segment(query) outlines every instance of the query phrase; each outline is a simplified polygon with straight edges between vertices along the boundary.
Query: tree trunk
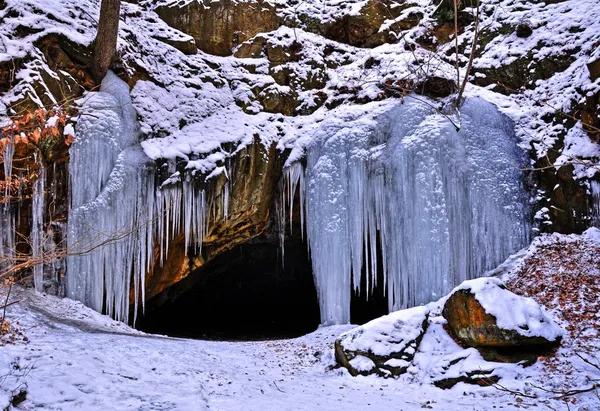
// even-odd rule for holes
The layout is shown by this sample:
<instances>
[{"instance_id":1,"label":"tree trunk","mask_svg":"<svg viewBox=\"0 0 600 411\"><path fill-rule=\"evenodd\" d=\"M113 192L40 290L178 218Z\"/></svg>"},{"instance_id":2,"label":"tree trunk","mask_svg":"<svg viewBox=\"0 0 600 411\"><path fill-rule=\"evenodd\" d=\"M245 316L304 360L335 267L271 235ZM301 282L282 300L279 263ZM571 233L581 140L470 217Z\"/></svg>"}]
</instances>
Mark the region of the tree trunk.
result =
<instances>
[{"instance_id":1,"label":"tree trunk","mask_svg":"<svg viewBox=\"0 0 600 411\"><path fill-rule=\"evenodd\" d=\"M106 74L109 68L116 50L117 43L120 9L120 4L121 0L102 0L100 14L96 39L95 38L91 70L93 75L97 81L101 81Z\"/></svg>"}]
</instances>

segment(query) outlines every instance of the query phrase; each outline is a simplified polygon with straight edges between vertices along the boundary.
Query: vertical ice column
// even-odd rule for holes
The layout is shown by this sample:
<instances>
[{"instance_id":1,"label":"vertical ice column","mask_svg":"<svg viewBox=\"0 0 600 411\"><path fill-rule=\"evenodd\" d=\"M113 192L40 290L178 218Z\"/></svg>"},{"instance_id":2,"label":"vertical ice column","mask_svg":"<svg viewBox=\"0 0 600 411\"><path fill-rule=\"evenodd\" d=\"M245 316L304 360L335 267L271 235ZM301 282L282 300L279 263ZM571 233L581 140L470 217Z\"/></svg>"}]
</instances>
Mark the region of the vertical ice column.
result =
<instances>
[{"instance_id":1,"label":"vertical ice column","mask_svg":"<svg viewBox=\"0 0 600 411\"><path fill-rule=\"evenodd\" d=\"M184 234L186 250L194 244L199 251L206 233L208 210L205 191L197 187L189 176L181 181L163 188L155 187L154 166L138 143L137 118L130 100L128 86L111 72L102 83L100 92L93 94L84 105L76 132L76 140L70 150L70 182L72 199L68 223L67 295L78 300L98 311L102 311L119 320L128 321L131 303L137 316L137 307L144 304L145 277L154 262L156 245L159 250L159 264L166 258L171 240L180 234ZM223 192L223 210L228 206L227 192ZM133 301L129 296L133 290Z\"/></svg>"},{"instance_id":2,"label":"vertical ice column","mask_svg":"<svg viewBox=\"0 0 600 411\"><path fill-rule=\"evenodd\" d=\"M3 163L6 187L5 185L4 197L0 203L0 259L7 260L14 256L15 246L15 219L14 210L10 201L10 183L12 176L12 164L14 153L14 140L12 136L10 142L4 147L3 156ZM0 270L7 269L11 262L0 262Z\"/></svg>"},{"instance_id":3,"label":"vertical ice column","mask_svg":"<svg viewBox=\"0 0 600 411\"><path fill-rule=\"evenodd\" d=\"M592 200L592 226L600 227L600 181L590 180L590 189Z\"/></svg>"},{"instance_id":4,"label":"vertical ice column","mask_svg":"<svg viewBox=\"0 0 600 411\"><path fill-rule=\"evenodd\" d=\"M308 150L305 178L298 177L297 164L285 171L284 185L289 189L301 188L301 198L306 200L306 217L307 237L321 309L321 323L328 324L350 322L351 284L358 290L364 275L367 286L367 298L376 284L379 261L387 290L390 311L427 302L440 297L461 281L481 275L527 243L530 229L526 207L527 200L518 166L522 160L510 121L501 115L494 106L479 99L470 99L462 109L462 127L459 133L444 116L435 113L424 103L406 102L376 120L362 118L350 121L333 119L324 123ZM288 192L285 199L290 208L295 194Z\"/></svg>"},{"instance_id":5,"label":"vertical ice column","mask_svg":"<svg viewBox=\"0 0 600 411\"><path fill-rule=\"evenodd\" d=\"M34 185L33 190L32 199L31 243L32 256L38 260L43 257L44 249L44 222L45 200L45 167L42 160L37 158L36 153L36 162L39 166L39 172L38 177ZM44 291L43 281L44 263L37 263L33 269L34 285L36 290L40 292Z\"/></svg>"},{"instance_id":6,"label":"vertical ice column","mask_svg":"<svg viewBox=\"0 0 600 411\"><path fill-rule=\"evenodd\" d=\"M105 310L108 314L119 320L127 320L129 315L130 292L132 278L135 303L140 299L139 294L143 289L144 277L151 260L154 198L154 175L147 169L148 159L137 143L138 135L136 114L131 103L128 86L110 71L103 81L99 92L92 95L83 106L76 133L77 138L70 150L70 170L71 203L68 226L67 292L69 297L80 300L97 311Z\"/></svg>"}]
</instances>

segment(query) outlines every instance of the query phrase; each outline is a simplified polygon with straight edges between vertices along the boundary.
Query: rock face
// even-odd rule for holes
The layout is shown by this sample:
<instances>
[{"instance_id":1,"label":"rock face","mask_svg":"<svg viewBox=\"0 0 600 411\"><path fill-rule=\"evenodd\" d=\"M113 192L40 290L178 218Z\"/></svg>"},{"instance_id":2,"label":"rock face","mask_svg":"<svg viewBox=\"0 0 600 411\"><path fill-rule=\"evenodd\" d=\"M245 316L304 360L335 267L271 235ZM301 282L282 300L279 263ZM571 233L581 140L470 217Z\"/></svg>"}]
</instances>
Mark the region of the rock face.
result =
<instances>
[{"instance_id":1,"label":"rock face","mask_svg":"<svg viewBox=\"0 0 600 411\"><path fill-rule=\"evenodd\" d=\"M269 80L247 84L241 88L248 90L248 93L236 93L236 103L248 113L253 115L258 110L273 113L280 113L288 116L303 115L309 114L320 108L327 98L327 94L323 91L328 81L327 69L331 60L325 51L326 43L320 44L316 47L300 37L297 41L292 30L285 28L281 28L273 33L258 35L240 45L235 51L234 55L242 60L248 69L255 71L259 71L258 67L252 67L253 61L244 61L248 59L266 58L269 67L261 67L260 70L268 70ZM311 105L303 104L300 95L312 96Z\"/></svg>"},{"instance_id":2,"label":"rock face","mask_svg":"<svg viewBox=\"0 0 600 411\"><path fill-rule=\"evenodd\" d=\"M333 20L317 21L305 15L297 16L307 30L321 35L337 42L359 47L372 48L395 40L394 32L406 30L417 25L423 16L420 12L412 12L400 19L402 11L411 6L408 2L403 2L395 0L368 0L358 13L349 12L353 6L349 4L348 11Z\"/></svg>"},{"instance_id":3,"label":"rock face","mask_svg":"<svg viewBox=\"0 0 600 411\"><path fill-rule=\"evenodd\" d=\"M531 299L518 296L508 291L498 279L492 278L481 278L476 280L465 282L452 293L445 304L442 314L447 321L449 330L461 343L467 346L478 348L484 357L499 361L513 359L505 349L519 348L521 352L541 353L561 341L562 331L556 324L543 313L539 305ZM524 358L518 357L513 360L519 361Z\"/></svg>"},{"instance_id":4,"label":"rock face","mask_svg":"<svg viewBox=\"0 0 600 411\"><path fill-rule=\"evenodd\" d=\"M169 287L185 278L195 270L222 253L261 234L268 227L272 199L276 191L284 159L281 152L273 146L266 147L259 142L255 143L240 151L232 161L231 185L229 189L230 199L226 218L211 222L204 240L201 254L186 253L184 234L171 241L168 257L162 266L158 262L160 253L157 249L154 269L149 271L146 277L146 298L150 299ZM224 176L214 181L211 191L220 192L228 180ZM222 215L222 199L216 198L216 204L220 204L215 211L216 215Z\"/></svg>"},{"instance_id":5,"label":"rock face","mask_svg":"<svg viewBox=\"0 0 600 411\"><path fill-rule=\"evenodd\" d=\"M226 56L232 54L232 49L239 44L259 33L275 30L280 24L275 7L266 1L205 0L203 1L192 1L183 6L159 7L155 9L156 13L169 25L193 37L199 50L215 55Z\"/></svg>"},{"instance_id":6,"label":"rock face","mask_svg":"<svg viewBox=\"0 0 600 411\"><path fill-rule=\"evenodd\" d=\"M421 306L396 312L374 320L362 326L343 334L335 343L335 357L338 364L348 369L351 375L355 376L360 375L376 374L383 377L398 376L406 372L426 331L429 308Z\"/></svg>"}]
</instances>

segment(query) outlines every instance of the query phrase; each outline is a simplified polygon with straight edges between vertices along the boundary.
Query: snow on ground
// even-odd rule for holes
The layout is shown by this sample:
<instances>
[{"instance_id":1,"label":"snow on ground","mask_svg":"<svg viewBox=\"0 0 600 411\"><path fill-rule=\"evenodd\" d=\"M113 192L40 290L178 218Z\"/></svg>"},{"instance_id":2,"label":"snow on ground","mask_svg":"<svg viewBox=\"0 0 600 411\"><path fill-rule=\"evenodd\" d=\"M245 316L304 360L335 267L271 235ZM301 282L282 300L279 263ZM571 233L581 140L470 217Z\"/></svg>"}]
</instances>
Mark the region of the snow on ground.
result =
<instances>
[{"instance_id":1,"label":"snow on ground","mask_svg":"<svg viewBox=\"0 0 600 411\"><path fill-rule=\"evenodd\" d=\"M510 260L500 269L511 290L531 296L547 307L567 333L556 355L543 358L531 367L485 362L475 349L462 349L444 332L442 320L432 322L408 373L398 378L352 377L343 369L333 369L333 341L352 326L325 327L298 339L254 342L220 342L179 339L141 333L70 300L37 294L32 290L19 289L13 297L18 303L9 307L8 318L19 323L29 342L3 346L0 353L0 407L6 406L11 391L26 387L27 399L17 409L82 410L325 410L404 410L433 409L448 411L504 409L600 410L598 391L568 397L569 403L542 389L559 391L588 387L600 378L600 372L580 358L596 361L600 352L598 280L600 273L597 256L600 251L600 230L590 229L581 236L552 235L540 237L525 251ZM460 369L449 369L456 376L468 370L494 368L502 378L496 387L479 387L460 383L448 391L432 387L432 378L460 358ZM429 305L435 318L441 308L441 301ZM534 397L517 396L507 390L518 391Z\"/></svg>"},{"instance_id":2,"label":"snow on ground","mask_svg":"<svg viewBox=\"0 0 600 411\"><path fill-rule=\"evenodd\" d=\"M326 367L332 363L332 342L347 326L323 328L307 336L292 340L257 342L212 342L133 334L123 326L123 332L116 334L110 325L113 321L90 312L79 304L65 300L64 308L71 304L70 310L94 322L84 327L78 326L70 320L51 318L32 303L26 302L12 309L10 315L18 319L30 340L28 344L5 346L0 353L0 366L4 375L11 361L16 361L26 374L17 381L9 377L2 386L3 390L26 385L28 394L20 409L85 410L289 410L377 410L390 409L417 410L428 404L435 410L480 410L482 403L504 409L516 409L517 403L510 397L492 388L476 389L464 386L446 392L426 385L407 384L400 380L388 380L371 377L352 378L342 370L328 371ZM0 406L6 406L6 392L2 392Z\"/></svg>"}]
</instances>

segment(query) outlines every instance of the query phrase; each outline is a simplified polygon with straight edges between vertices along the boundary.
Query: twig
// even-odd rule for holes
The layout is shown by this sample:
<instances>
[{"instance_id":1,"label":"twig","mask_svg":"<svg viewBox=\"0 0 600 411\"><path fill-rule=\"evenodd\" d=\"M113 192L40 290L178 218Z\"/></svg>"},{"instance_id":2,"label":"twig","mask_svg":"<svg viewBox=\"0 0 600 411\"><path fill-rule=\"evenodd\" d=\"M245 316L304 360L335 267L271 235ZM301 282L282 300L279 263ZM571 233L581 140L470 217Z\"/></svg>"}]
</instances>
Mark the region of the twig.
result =
<instances>
[{"instance_id":1,"label":"twig","mask_svg":"<svg viewBox=\"0 0 600 411\"><path fill-rule=\"evenodd\" d=\"M12 288L13 282L11 281L9 281L9 285L5 301L3 308L3 311L2 318L0 318L0 332L1 332L6 316L6 309L9 304L8 303L10 296Z\"/></svg>"},{"instance_id":2,"label":"twig","mask_svg":"<svg viewBox=\"0 0 600 411\"><path fill-rule=\"evenodd\" d=\"M481 1L477 0L476 7L475 25L474 30L472 47L471 52L464 77L463 82L459 91L456 102L456 107L459 108L461 104L462 96L466 87L476 52L477 45L478 41L478 34L480 7L480 2Z\"/></svg>"}]
</instances>

